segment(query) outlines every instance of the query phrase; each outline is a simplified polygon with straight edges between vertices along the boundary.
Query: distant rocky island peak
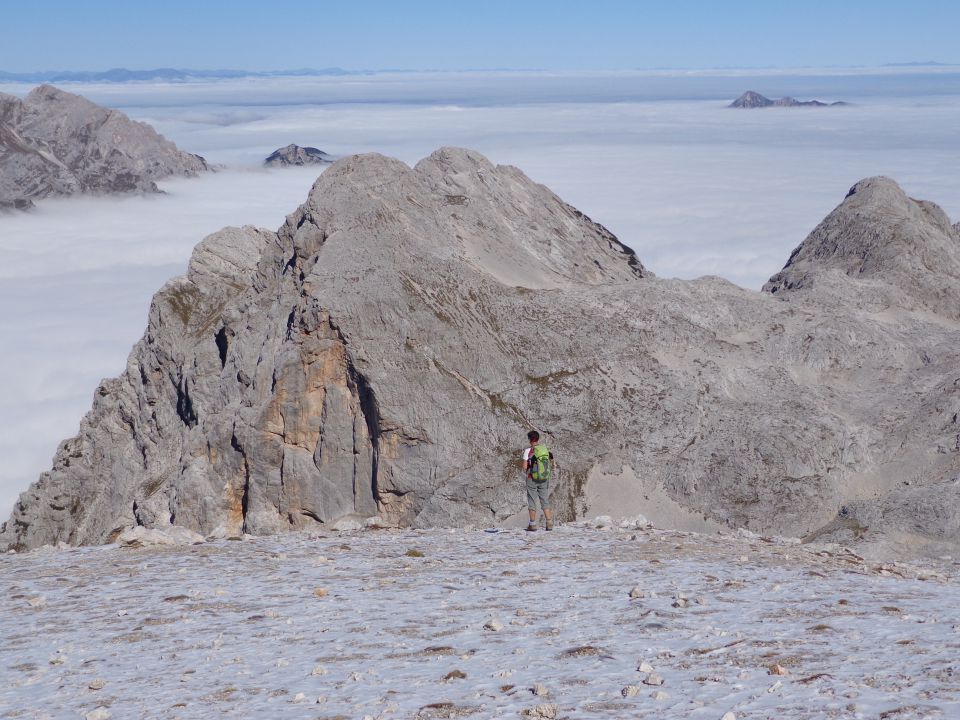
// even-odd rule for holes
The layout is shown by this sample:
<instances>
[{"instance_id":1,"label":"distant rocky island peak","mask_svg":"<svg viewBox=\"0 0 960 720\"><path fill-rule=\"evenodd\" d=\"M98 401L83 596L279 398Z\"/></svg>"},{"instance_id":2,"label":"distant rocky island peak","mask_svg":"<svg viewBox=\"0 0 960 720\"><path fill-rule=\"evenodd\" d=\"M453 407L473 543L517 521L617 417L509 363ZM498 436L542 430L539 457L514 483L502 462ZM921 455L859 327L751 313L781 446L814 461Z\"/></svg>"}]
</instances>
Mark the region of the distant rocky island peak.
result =
<instances>
[{"instance_id":1,"label":"distant rocky island peak","mask_svg":"<svg viewBox=\"0 0 960 720\"><path fill-rule=\"evenodd\" d=\"M271 167L317 165L331 164L335 159L327 153L314 147L304 147L294 144L290 144L276 150L264 160L264 166Z\"/></svg>"},{"instance_id":2,"label":"distant rocky island peak","mask_svg":"<svg viewBox=\"0 0 960 720\"><path fill-rule=\"evenodd\" d=\"M771 107L825 107L848 106L847 102L839 101L828 103L818 100L801 101L791 97L787 96L774 100L766 97L754 91L747 91L731 103L728 107L733 108L749 109Z\"/></svg>"}]
</instances>

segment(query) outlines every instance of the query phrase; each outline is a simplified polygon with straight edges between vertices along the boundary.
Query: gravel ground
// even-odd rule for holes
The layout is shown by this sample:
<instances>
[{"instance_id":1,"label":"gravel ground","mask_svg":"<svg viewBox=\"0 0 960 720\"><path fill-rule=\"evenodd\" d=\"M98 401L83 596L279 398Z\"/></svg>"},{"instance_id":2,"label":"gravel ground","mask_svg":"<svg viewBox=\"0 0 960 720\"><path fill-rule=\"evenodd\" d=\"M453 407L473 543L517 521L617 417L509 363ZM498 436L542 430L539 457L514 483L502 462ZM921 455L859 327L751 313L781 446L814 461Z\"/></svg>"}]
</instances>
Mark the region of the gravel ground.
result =
<instances>
[{"instance_id":1,"label":"gravel ground","mask_svg":"<svg viewBox=\"0 0 960 720\"><path fill-rule=\"evenodd\" d=\"M870 563L842 548L824 550L773 539L567 525L551 533L387 530L321 535L299 534L180 547L47 549L0 558L0 718L410 718L497 717L568 718L895 718L960 717L960 565L946 558L928 567Z\"/></svg>"}]
</instances>

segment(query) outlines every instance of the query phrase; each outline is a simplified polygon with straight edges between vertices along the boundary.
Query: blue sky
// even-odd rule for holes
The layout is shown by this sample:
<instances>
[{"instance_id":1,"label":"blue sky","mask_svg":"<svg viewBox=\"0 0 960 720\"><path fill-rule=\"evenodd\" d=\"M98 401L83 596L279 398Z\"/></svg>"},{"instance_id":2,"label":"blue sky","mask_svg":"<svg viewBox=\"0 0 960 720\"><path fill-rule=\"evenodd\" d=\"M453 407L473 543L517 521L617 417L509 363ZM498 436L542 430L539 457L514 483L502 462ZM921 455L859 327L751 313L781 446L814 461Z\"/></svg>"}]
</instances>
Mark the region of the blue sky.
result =
<instances>
[{"instance_id":1,"label":"blue sky","mask_svg":"<svg viewBox=\"0 0 960 720\"><path fill-rule=\"evenodd\" d=\"M768 0L598 0L573 2L568 0L405 0L341 0L168 0L161 2L134 0L0 0L6 33L0 49L0 71L139 69L162 67L259 70L338 66L348 69L487 69L491 68L594 69L868 65L930 60L960 64L956 29L960 23L960 2L949 0L813 0L772 2Z\"/></svg>"}]
</instances>

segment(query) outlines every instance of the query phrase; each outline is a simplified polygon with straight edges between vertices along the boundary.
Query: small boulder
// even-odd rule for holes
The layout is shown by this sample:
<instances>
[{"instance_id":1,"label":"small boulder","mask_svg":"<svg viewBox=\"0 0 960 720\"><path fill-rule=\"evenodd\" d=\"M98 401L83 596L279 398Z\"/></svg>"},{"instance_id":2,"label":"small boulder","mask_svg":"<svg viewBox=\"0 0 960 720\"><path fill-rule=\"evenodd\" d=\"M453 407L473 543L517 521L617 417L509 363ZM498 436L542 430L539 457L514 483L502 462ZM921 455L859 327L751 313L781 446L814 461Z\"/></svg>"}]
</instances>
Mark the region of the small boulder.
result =
<instances>
[{"instance_id":1,"label":"small boulder","mask_svg":"<svg viewBox=\"0 0 960 720\"><path fill-rule=\"evenodd\" d=\"M650 524L648 520L644 515L641 514L631 518L625 518L620 521L619 527L624 530L637 530L646 528Z\"/></svg>"},{"instance_id":2,"label":"small boulder","mask_svg":"<svg viewBox=\"0 0 960 720\"><path fill-rule=\"evenodd\" d=\"M354 515L346 515L336 520L331 527L332 530L340 532L345 532L361 530L364 526L364 520L358 516Z\"/></svg>"},{"instance_id":3,"label":"small boulder","mask_svg":"<svg viewBox=\"0 0 960 720\"><path fill-rule=\"evenodd\" d=\"M555 704L541 704L523 711L523 715L534 720L554 720L557 716L559 710L559 706Z\"/></svg>"},{"instance_id":4,"label":"small boulder","mask_svg":"<svg viewBox=\"0 0 960 720\"><path fill-rule=\"evenodd\" d=\"M201 544L205 542L204 537L195 532L180 526L173 525L164 527L149 528L142 526L135 526L124 529L115 540L121 547L134 548L157 546L176 546Z\"/></svg>"}]
</instances>

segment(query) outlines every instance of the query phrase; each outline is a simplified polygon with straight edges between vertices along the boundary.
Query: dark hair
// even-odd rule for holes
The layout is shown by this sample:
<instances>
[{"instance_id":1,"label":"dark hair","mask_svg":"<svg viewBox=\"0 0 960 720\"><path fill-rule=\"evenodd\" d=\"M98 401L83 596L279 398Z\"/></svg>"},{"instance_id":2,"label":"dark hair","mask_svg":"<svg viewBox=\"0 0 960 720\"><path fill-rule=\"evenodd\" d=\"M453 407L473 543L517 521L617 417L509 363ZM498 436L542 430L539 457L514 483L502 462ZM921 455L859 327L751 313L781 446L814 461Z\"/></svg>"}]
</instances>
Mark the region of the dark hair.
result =
<instances>
[{"instance_id":1,"label":"dark hair","mask_svg":"<svg viewBox=\"0 0 960 720\"><path fill-rule=\"evenodd\" d=\"M540 435L536 430L532 430L527 433L528 440L533 441L539 441Z\"/></svg>"}]
</instances>

